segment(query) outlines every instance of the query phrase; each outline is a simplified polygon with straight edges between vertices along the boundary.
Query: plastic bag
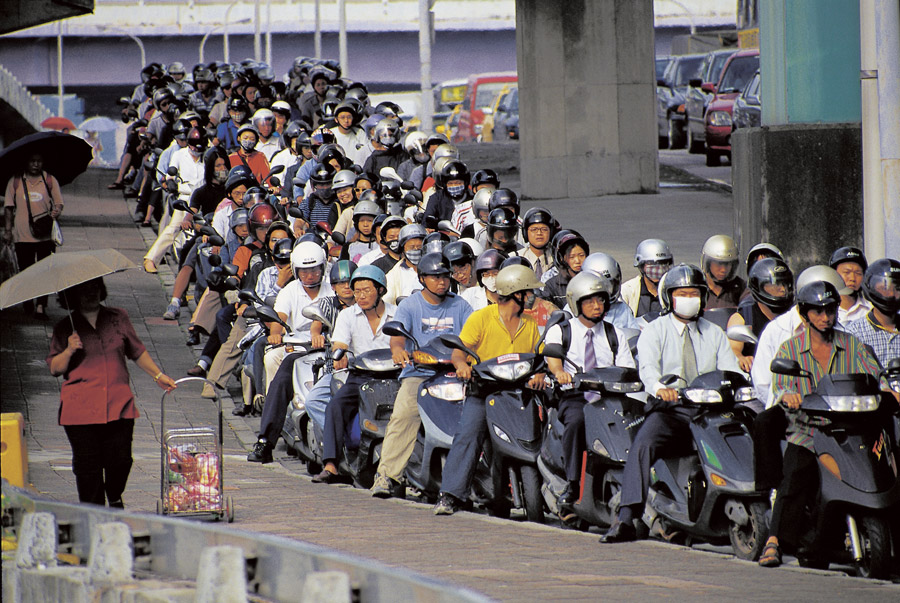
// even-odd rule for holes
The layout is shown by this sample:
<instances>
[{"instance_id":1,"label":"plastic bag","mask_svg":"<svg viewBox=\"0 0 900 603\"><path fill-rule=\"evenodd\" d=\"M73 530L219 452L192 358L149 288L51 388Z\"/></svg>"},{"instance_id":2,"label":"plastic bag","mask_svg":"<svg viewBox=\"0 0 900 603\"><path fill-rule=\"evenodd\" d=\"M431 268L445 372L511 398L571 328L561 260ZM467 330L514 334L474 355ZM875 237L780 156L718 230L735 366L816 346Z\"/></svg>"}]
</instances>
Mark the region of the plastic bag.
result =
<instances>
[{"instance_id":1,"label":"plastic bag","mask_svg":"<svg viewBox=\"0 0 900 603\"><path fill-rule=\"evenodd\" d=\"M13 244L11 243L2 242L0 245L0 282L4 281L17 274L19 270Z\"/></svg>"},{"instance_id":2,"label":"plastic bag","mask_svg":"<svg viewBox=\"0 0 900 603\"><path fill-rule=\"evenodd\" d=\"M57 247L61 247L64 241L62 233L58 221L54 219L51 231L51 240L55 243Z\"/></svg>"}]
</instances>

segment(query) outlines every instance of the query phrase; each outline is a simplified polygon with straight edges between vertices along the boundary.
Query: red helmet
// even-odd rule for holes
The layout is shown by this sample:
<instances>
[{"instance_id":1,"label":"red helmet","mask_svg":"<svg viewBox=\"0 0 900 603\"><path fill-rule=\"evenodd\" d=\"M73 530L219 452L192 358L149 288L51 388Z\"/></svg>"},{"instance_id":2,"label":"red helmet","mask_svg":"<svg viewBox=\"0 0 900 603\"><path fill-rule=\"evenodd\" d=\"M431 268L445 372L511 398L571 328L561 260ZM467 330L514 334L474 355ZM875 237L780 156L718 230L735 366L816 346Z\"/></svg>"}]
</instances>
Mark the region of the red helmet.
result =
<instances>
[{"instance_id":1,"label":"red helmet","mask_svg":"<svg viewBox=\"0 0 900 603\"><path fill-rule=\"evenodd\" d=\"M249 222L252 233L255 233L257 229L262 228L268 229L272 222L278 219L278 215L274 207L264 201L252 207L249 213Z\"/></svg>"}]
</instances>

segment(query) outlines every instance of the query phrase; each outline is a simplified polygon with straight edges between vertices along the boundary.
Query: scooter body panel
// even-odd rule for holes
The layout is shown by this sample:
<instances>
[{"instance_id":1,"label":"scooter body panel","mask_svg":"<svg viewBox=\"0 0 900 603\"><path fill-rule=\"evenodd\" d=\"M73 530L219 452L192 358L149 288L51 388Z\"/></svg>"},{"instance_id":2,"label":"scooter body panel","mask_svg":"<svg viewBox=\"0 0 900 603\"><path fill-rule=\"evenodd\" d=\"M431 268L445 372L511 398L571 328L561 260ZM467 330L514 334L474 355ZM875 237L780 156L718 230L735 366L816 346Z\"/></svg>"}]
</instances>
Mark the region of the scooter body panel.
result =
<instances>
[{"instance_id":1,"label":"scooter body panel","mask_svg":"<svg viewBox=\"0 0 900 603\"><path fill-rule=\"evenodd\" d=\"M515 459L521 462L535 464L541 449L543 423L541 417L541 412L534 394L521 390L492 392L485 399L486 420L493 447L493 454Z\"/></svg>"}]
</instances>

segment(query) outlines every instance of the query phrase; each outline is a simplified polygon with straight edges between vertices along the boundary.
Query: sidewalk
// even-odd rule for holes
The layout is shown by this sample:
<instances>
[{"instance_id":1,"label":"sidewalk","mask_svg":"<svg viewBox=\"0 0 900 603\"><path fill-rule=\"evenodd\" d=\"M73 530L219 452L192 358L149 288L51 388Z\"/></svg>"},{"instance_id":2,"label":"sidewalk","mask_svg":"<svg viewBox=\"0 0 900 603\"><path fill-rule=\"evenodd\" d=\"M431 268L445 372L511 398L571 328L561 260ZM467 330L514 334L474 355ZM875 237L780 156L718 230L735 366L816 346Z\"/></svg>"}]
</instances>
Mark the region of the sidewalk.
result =
<instances>
[{"instance_id":1,"label":"sidewalk","mask_svg":"<svg viewBox=\"0 0 900 603\"><path fill-rule=\"evenodd\" d=\"M254 441L259 421L232 417L230 400L225 399L225 490L235 499L236 519L230 528L279 535L353 553L467 586L500 600L546 600L647 599L664 595L701 600L796 599L875 601L900 598L898 587L829 573L791 569L766 570L724 555L647 542L613 546L599 546L596 533L582 533L465 513L450 517L433 517L430 506L406 501L380 501L360 490L311 483L300 462L286 456L283 445L275 449L276 463L263 466L246 462L247 447ZM32 322L16 308L0 313L0 398L3 412L22 412L27 418L30 480L38 492L54 500L77 501L68 442L57 420L59 382L50 376L44 360L53 323L66 316L54 301L50 303L51 323ZM62 222L67 250L115 247L140 266L149 230L136 228L119 193L105 190L112 173L92 170L64 189L67 210ZM199 352L185 346L185 312L179 324L161 320L171 289L172 276L164 266L157 276L136 269L108 277L109 305L127 309L138 333L159 365L176 379L193 365ZM688 191L601 199L608 211L602 231L617 248L625 248L636 227L617 221L635 210L642 212L641 229L691 225L699 210L722 224L730 220L730 204L720 197L690 197ZM160 389L132 363L130 369L141 417L136 423L134 446L135 465L123 500L129 510L154 513L160 487ZM168 396L167 419L180 426L215 425L215 403L200 398L197 387ZM585 230L598 237L594 224L597 200L567 203L565 212L587 224ZM679 245L700 247L696 236L678 231Z\"/></svg>"}]
</instances>

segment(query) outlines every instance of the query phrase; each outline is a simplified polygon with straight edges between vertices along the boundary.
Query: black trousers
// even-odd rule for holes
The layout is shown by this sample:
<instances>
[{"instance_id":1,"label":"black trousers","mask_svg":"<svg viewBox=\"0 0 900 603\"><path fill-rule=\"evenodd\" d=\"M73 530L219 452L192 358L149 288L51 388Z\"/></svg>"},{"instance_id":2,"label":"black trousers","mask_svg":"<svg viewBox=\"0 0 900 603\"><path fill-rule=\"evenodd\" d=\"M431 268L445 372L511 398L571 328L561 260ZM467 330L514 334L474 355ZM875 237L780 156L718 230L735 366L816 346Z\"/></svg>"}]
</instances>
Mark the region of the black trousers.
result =
<instances>
[{"instance_id":1,"label":"black trousers","mask_svg":"<svg viewBox=\"0 0 900 603\"><path fill-rule=\"evenodd\" d=\"M586 447L584 410L586 402L582 394L566 395L559 404L559 419L564 426L562 437L563 452L565 462L566 480L570 482L580 481L582 466L582 457Z\"/></svg>"},{"instance_id":2,"label":"black trousers","mask_svg":"<svg viewBox=\"0 0 900 603\"><path fill-rule=\"evenodd\" d=\"M621 506L641 506L645 501L650 483L651 467L660 458L690 453L691 447L691 439L688 416L667 410L661 410L650 413L639 430L634 440L624 467L621 502ZM641 509L634 509L638 514Z\"/></svg>"},{"instance_id":3,"label":"black trousers","mask_svg":"<svg viewBox=\"0 0 900 603\"><path fill-rule=\"evenodd\" d=\"M54 251L57 245L51 240L46 241L33 242L19 242L15 244L15 250L18 266L20 271L51 255ZM33 311L35 305L43 306L46 311L48 300L48 296L40 296L33 301L27 301L23 303L23 307L28 314Z\"/></svg>"},{"instance_id":4,"label":"black trousers","mask_svg":"<svg viewBox=\"0 0 900 603\"><path fill-rule=\"evenodd\" d=\"M754 470L756 487L761 490L770 490L779 486L783 477L783 463L781 443L784 438L789 422L783 407L779 404L760 413L755 419L752 427L753 435L755 465Z\"/></svg>"},{"instance_id":5,"label":"black trousers","mask_svg":"<svg viewBox=\"0 0 900 603\"><path fill-rule=\"evenodd\" d=\"M260 423L259 437L266 440L269 444L274 446L280 437L286 416L287 408L294 394L293 381L293 369L294 361L300 357L300 353L292 353L285 356L268 389Z\"/></svg>"},{"instance_id":6,"label":"black trousers","mask_svg":"<svg viewBox=\"0 0 900 603\"><path fill-rule=\"evenodd\" d=\"M77 425L66 425L64 428L71 445L73 453L72 465L80 502L90 503L99 505L122 506L122 495L126 486L132 465L132 446L134 419L122 419L105 424Z\"/></svg>"},{"instance_id":7,"label":"black trousers","mask_svg":"<svg viewBox=\"0 0 900 603\"><path fill-rule=\"evenodd\" d=\"M359 375L351 375L329 403L326 409L323 439L324 461L338 461L343 445L347 426L351 419L358 413L359 405L359 387L369 380Z\"/></svg>"},{"instance_id":8,"label":"black trousers","mask_svg":"<svg viewBox=\"0 0 900 603\"><path fill-rule=\"evenodd\" d=\"M814 503L818 494L819 474L816 455L804 447L788 444L784 456L784 476L778 488L770 526L770 535L778 538L780 544L786 544L790 547L797 547L806 528L804 517L804 508Z\"/></svg>"}]
</instances>

